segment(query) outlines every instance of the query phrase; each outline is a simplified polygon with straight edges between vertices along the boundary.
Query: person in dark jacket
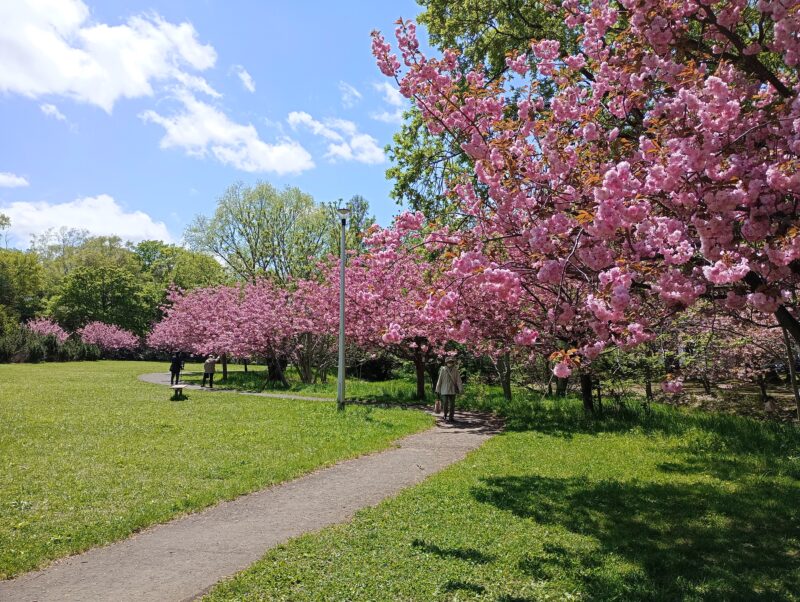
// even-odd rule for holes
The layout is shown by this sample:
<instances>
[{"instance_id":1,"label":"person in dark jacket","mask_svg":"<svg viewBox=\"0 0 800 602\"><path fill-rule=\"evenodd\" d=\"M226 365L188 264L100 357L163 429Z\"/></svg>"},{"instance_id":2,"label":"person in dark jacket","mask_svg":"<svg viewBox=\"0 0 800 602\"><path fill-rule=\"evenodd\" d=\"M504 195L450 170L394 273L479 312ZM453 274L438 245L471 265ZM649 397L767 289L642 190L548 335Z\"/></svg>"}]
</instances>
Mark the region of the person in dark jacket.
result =
<instances>
[{"instance_id":1,"label":"person in dark jacket","mask_svg":"<svg viewBox=\"0 0 800 602\"><path fill-rule=\"evenodd\" d=\"M179 353L173 353L171 359L170 369L171 377L171 385L179 384L180 373L183 368L183 362L181 357Z\"/></svg>"}]
</instances>

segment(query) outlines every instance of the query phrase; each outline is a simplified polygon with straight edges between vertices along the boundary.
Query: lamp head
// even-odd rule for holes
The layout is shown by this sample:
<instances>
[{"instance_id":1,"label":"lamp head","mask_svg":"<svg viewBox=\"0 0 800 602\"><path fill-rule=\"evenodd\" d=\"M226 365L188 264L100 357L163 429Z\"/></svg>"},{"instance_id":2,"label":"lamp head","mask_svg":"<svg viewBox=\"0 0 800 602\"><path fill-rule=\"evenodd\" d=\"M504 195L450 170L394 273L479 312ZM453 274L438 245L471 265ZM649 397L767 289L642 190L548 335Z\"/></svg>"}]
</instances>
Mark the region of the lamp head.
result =
<instances>
[{"instance_id":1,"label":"lamp head","mask_svg":"<svg viewBox=\"0 0 800 602\"><path fill-rule=\"evenodd\" d=\"M341 219L346 219L350 216L351 212L351 209L346 207L341 207L337 209L337 211Z\"/></svg>"}]
</instances>

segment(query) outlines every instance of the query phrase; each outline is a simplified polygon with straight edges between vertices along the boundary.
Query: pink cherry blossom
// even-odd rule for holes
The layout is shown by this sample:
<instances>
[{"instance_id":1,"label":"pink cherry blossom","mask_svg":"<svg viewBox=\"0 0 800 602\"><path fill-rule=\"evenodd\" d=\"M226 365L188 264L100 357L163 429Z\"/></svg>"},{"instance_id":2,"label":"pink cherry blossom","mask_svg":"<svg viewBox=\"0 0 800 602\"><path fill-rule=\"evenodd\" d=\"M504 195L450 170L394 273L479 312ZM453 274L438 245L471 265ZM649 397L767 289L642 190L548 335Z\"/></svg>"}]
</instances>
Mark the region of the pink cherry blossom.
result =
<instances>
[{"instance_id":1,"label":"pink cherry blossom","mask_svg":"<svg viewBox=\"0 0 800 602\"><path fill-rule=\"evenodd\" d=\"M97 321L89 323L85 326L77 331L84 343L96 345L101 349L105 351L127 350L136 349L139 345L139 338L132 333L116 326Z\"/></svg>"},{"instance_id":2,"label":"pink cherry blossom","mask_svg":"<svg viewBox=\"0 0 800 602\"><path fill-rule=\"evenodd\" d=\"M28 330L44 336L53 336L61 343L65 342L70 335L55 322L47 318L37 318L27 322L25 326Z\"/></svg>"}]
</instances>

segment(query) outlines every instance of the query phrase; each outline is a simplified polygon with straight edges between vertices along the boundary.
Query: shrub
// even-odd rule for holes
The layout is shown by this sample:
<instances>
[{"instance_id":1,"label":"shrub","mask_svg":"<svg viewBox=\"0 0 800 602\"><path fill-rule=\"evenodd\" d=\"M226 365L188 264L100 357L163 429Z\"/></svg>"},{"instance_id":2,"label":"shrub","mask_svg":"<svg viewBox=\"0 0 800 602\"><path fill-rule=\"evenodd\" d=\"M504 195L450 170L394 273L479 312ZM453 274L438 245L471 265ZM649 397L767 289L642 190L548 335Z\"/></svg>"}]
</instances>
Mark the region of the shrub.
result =
<instances>
[{"instance_id":1,"label":"shrub","mask_svg":"<svg viewBox=\"0 0 800 602\"><path fill-rule=\"evenodd\" d=\"M55 322L47 318L37 318L26 323L25 325L28 330L34 333L45 336L52 335L60 343L65 342L69 336L69 334Z\"/></svg>"}]
</instances>

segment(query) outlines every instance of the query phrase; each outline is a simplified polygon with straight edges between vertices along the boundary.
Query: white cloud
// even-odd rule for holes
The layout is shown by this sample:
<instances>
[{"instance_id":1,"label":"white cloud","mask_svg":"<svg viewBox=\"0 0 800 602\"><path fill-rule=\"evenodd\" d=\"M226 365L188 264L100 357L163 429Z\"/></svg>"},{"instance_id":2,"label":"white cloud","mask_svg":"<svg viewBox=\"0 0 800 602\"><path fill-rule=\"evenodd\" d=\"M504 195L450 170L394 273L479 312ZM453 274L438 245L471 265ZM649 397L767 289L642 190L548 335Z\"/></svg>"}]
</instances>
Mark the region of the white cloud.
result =
<instances>
[{"instance_id":1,"label":"white cloud","mask_svg":"<svg viewBox=\"0 0 800 602\"><path fill-rule=\"evenodd\" d=\"M356 105L362 99L362 95L355 87L348 83L340 80L339 85L342 105L346 108L350 108Z\"/></svg>"},{"instance_id":2,"label":"white cloud","mask_svg":"<svg viewBox=\"0 0 800 602\"><path fill-rule=\"evenodd\" d=\"M86 197L63 203L33 202L16 202L0 207L0 212L8 215L11 221L10 234L18 243L26 243L32 235L39 235L52 228L58 229L62 227L84 229L95 235L116 235L133 242L150 239L158 239L169 243L174 240L163 222L153 220L147 213L140 211L127 211L109 195L102 194L95 197Z\"/></svg>"},{"instance_id":3,"label":"white cloud","mask_svg":"<svg viewBox=\"0 0 800 602\"><path fill-rule=\"evenodd\" d=\"M0 187L12 188L15 187L25 187L29 186L29 182L26 178L7 172L0 172Z\"/></svg>"},{"instance_id":4,"label":"white cloud","mask_svg":"<svg viewBox=\"0 0 800 602\"><path fill-rule=\"evenodd\" d=\"M398 109L393 111L388 111L374 112L370 114L370 117L375 120L387 123L397 124L402 123L403 119L403 109Z\"/></svg>"},{"instance_id":5,"label":"white cloud","mask_svg":"<svg viewBox=\"0 0 800 602\"><path fill-rule=\"evenodd\" d=\"M89 8L80 0L0 1L0 91L20 94L32 98L48 95L65 96L100 107L110 113L117 99L153 96L156 83L168 84L176 81L195 90L216 94L204 79L186 71L203 71L213 66L216 60L214 47L198 42L196 29L189 23L172 24L156 14L129 17L122 25L110 25L91 21Z\"/></svg>"},{"instance_id":6,"label":"white cloud","mask_svg":"<svg viewBox=\"0 0 800 602\"><path fill-rule=\"evenodd\" d=\"M177 97L183 106L181 111L171 116L165 116L149 110L139 114L144 121L161 125L166 131L159 144L163 148L181 148L190 156L201 157L212 155L220 162L246 172L270 172L278 174L296 174L315 167L311 155L297 142L288 138L283 139L274 144L263 142L253 124L242 125L233 121L219 109L196 98L187 91L177 91Z\"/></svg>"},{"instance_id":7,"label":"white cloud","mask_svg":"<svg viewBox=\"0 0 800 602\"><path fill-rule=\"evenodd\" d=\"M407 105L406 99L402 95L399 90L387 82L373 83L373 88L382 93L384 102L395 108L392 110L386 110L371 113L371 117L376 120L388 123L401 123L403 120L403 113Z\"/></svg>"},{"instance_id":8,"label":"white cloud","mask_svg":"<svg viewBox=\"0 0 800 602\"><path fill-rule=\"evenodd\" d=\"M383 93L384 101L394 107L406 107L406 100L399 90L387 82L382 82L374 84L374 88L378 91Z\"/></svg>"},{"instance_id":9,"label":"white cloud","mask_svg":"<svg viewBox=\"0 0 800 602\"><path fill-rule=\"evenodd\" d=\"M256 89L255 83L252 77L243 66L239 65L234 65L233 70L240 80L244 88L249 92L254 93Z\"/></svg>"},{"instance_id":10,"label":"white cloud","mask_svg":"<svg viewBox=\"0 0 800 602\"><path fill-rule=\"evenodd\" d=\"M336 142L340 142L344 140L341 134L326 126L322 123L316 120L309 114L305 112L298 112L296 111L289 114L287 120L292 129L296 130L298 126L302 125L311 130L314 134Z\"/></svg>"},{"instance_id":11,"label":"white cloud","mask_svg":"<svg viewBox=\"0 0 800 602\"><path fill-rule=\"evenodd\" d=\"M45 103L40 106L41 111L46 115L60 121L67 121L66 116L59 110L57 106L50 104Z\"/></svg>"},{"instance_id":12,"label":"white cloud","mask_svg":"<svg viewBox=\"0 0 800 602\"><path fill-rule=\"evenodd\" d=\"M326 157L334 161L338 160L353 161L369 164L380 164L386 160L382 149L378 144L376 139L367 134L359 132L356 124L351 121L335 118L327 119L323 122L318 121L306 112L291 112L286 120L293 129L303 126L316 135L329 141Z\"/></svg>"}]
</instances>

